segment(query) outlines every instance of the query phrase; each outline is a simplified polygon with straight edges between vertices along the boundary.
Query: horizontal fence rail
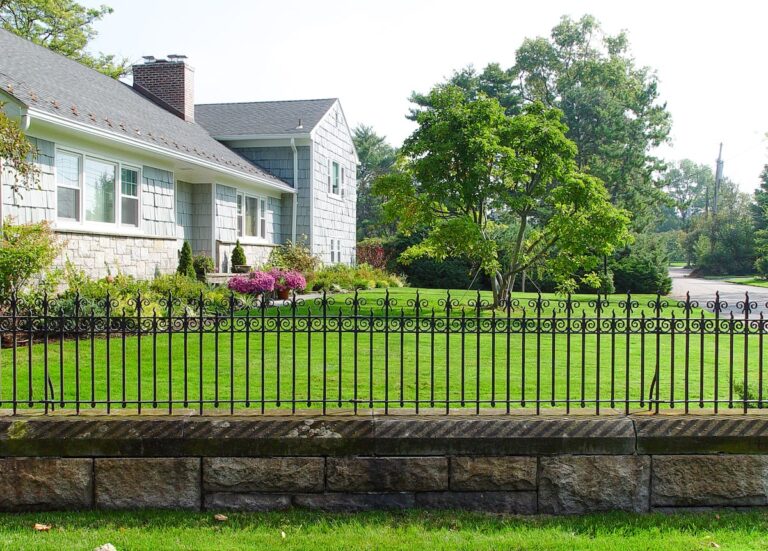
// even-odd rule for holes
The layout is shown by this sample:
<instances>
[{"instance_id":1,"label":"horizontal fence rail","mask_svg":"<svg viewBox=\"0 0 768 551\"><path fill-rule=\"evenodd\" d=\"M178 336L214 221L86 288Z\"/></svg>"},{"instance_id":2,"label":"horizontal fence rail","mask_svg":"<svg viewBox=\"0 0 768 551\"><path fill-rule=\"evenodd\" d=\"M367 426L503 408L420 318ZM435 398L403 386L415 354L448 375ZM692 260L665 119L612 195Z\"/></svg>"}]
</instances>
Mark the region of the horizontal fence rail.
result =
<instances>
[{"instance_id":1,"label":"horizontal fence rail","mask_svg":"<svg viewBox=\"0 0 768 551\"><path fill-rule=\"evenodd\" d=\"M318 409L381 410L385 412L540 412L554 408L594 412L681 409L714 412L764 407L763 381L765 320L747 294L736 306L741 314L724 313L729 305L717 295L704 305L690 299L675 301L658 296L640 301L630 294L620 298L599 295L585 300L507 297L496 309L478 293L464 304L447 293L431 302L418 292L398 298L388 292L370 301L364 294L303 300L295 295L288 302L231 295L223 302L169 296L154 304L139 295L129 300L80 298L24 300L14 296L0 305L0 409L54 412L174 411L229 412Z\"/></svg>"}]
</instances>

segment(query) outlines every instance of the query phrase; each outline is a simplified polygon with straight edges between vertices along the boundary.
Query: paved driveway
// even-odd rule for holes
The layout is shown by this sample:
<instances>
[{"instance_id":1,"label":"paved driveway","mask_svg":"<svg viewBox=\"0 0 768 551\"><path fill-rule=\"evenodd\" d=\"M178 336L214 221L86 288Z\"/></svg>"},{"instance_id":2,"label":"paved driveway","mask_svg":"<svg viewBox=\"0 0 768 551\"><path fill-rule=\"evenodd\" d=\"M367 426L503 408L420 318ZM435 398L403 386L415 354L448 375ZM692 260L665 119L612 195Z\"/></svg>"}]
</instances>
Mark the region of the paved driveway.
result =
<instances>
[{"instance_id":1,"label":"paved driveway","mask_svg":"<svg viewBox=\"0 0 768 551\"><path fill-rule=\"evenodd\" d=\"M727 302L727 307L722 310L726 314L733 312L735 316L743 316L742 308L737 305L745 300L745 293L749 293L749 299L752 304L752 315L756 316L761 312L768 317L768 288L754 286L729 283L721 281L687 277L691 270L680 268L670 268L673 285L671 296L684 301L687 292L690 293L691 299L698 302L701 307L707 307L707 302L714 300L716 291L720 293L720 300Z\"/></svg>"}]
</instances>

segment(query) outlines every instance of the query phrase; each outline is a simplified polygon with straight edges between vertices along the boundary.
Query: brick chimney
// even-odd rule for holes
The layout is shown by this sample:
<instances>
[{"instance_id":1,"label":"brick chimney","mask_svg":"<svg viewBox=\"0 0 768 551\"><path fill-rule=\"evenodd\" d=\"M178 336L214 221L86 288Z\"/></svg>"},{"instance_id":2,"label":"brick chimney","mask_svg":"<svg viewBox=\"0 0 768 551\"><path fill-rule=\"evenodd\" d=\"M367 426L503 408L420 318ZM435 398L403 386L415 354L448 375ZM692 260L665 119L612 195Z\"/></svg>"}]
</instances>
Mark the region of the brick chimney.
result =
<instances>
[{"instance_id":1,"label":"brick chimney","mask_svg":"<svg viewBox=\"0 0 768 551\"><path fill-rule=\"evenodd\" d=\"M167 59L157 59L151 56L144 56L145 63L132 66L133 78L133 86L136 91L182 119L189 121L194 121L194 70L185 62L186 56L178 55L169 55Z\"/></svg>"}]
</instances>

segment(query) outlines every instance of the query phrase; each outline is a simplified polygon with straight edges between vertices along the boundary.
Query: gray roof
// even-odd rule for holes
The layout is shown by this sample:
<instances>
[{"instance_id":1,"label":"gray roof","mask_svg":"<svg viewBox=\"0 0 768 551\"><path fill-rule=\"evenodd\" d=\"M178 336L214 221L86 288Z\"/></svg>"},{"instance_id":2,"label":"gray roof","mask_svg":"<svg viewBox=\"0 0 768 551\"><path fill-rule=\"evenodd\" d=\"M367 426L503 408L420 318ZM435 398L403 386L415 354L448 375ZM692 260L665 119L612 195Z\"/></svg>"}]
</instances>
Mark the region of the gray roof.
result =
<instances>
[{"instance_id":1,"label":"gray roof","mask_svg":"<svg viewBox=\"0 0 768 551\"><path fill-rule=\"evenodd\" d=\"M201 104L195 105L195 115L197 122L206 128L213 137L229 137L259 135L272 135L309 133L320 121L337 100L334 98L322 99L236 103ZM298 128L300 120L303 128Z\"/></svg>"},{"instance_id":2,"label":"gray roof","mask_svg":"<svg viewBox=\"0 0 768 551\"><path fill-rule=\"evenodd\" d=\"M0 30L0 88L27 106L120 136L136 139L174 154L188 155L251 178L255 178L286 188L286 183L254 165L214 139L200 124L186 121L170 113L144 97L125 84L4 30Z\"/></svg>"}]
</instances>

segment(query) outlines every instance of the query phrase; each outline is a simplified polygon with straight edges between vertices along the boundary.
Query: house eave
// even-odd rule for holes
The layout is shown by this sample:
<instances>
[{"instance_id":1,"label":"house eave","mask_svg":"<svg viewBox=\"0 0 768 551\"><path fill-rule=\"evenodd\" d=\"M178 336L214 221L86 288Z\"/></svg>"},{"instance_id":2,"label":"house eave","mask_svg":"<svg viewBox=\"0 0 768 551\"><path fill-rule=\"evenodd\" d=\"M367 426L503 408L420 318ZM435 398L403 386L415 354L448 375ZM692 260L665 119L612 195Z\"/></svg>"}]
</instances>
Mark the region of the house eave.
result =
<instances>
[{"instance_id":1,"label":"house eave","mask_svg":"<svg viewBox=\"0 0 768 551\"><path fill-rule=\"evenodd\" d=\"M147 152L168 157L194 165L233 178L257 184L285 193L297 193L294 189L287 184L282 185L268 179L246 174L191 155L147 143L128 136L123 136L71 120L29 107L28 114L34 119L56 125L102 139L129 146Z\"/></svg>"}]
</instances>

